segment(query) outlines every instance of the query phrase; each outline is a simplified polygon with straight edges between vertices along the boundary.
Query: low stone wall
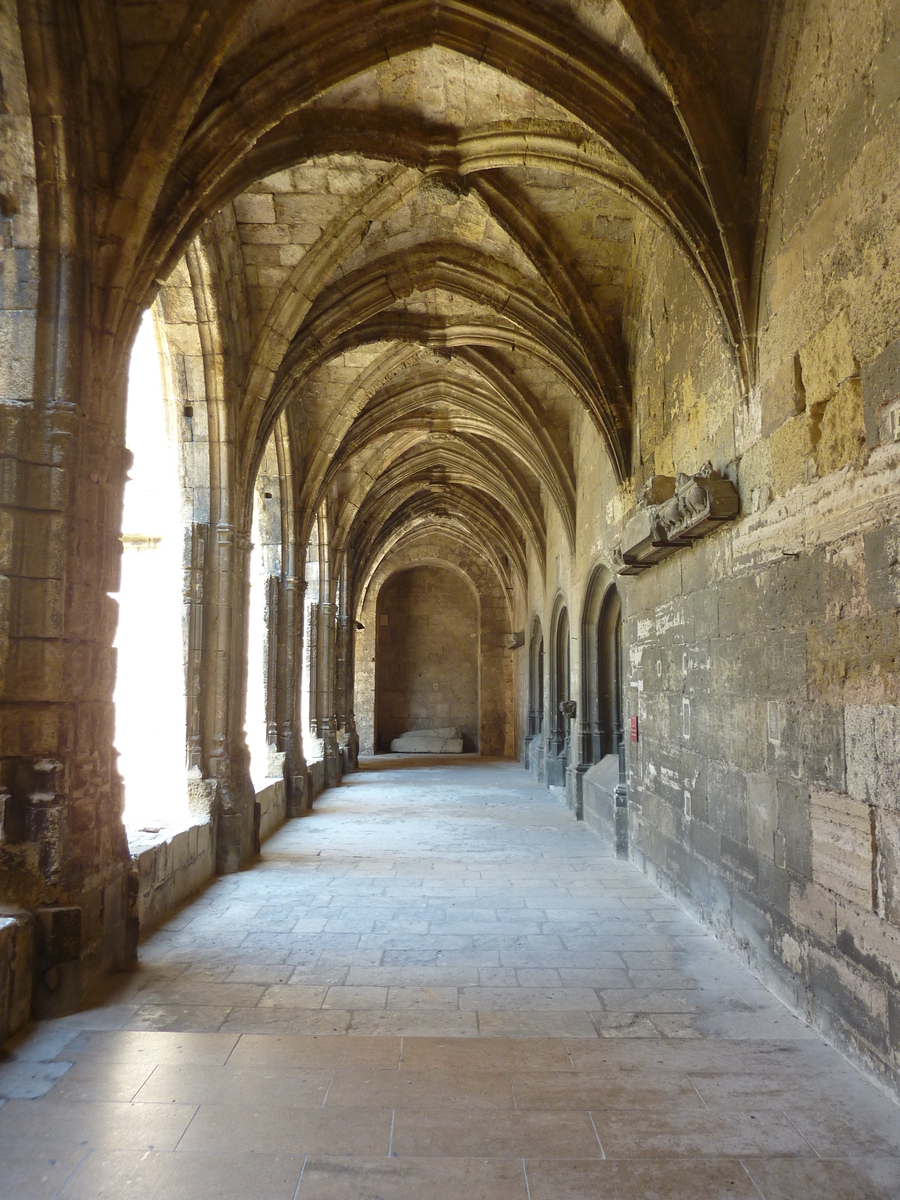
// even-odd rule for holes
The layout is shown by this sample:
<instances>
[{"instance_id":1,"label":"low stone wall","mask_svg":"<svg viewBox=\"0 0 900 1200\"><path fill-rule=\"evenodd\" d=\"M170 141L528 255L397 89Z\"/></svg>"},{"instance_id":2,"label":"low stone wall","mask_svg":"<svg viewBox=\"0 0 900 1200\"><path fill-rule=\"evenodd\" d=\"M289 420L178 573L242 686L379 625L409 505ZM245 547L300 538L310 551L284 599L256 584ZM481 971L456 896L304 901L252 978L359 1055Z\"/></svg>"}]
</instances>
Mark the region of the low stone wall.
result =
<instances>
[{"instance_id":1,"label":"low stone wall","mask_svg":"<svg viewBox=\"0 0 900 1200\"><path fill-rule=\"evenodd\" d=\"M264 841L282 825L286 818L286 791L284 779L273 779L256 793L256 801L260 807L260 840Z\"/></svg>"},{"instance_id":2,"label":"low stone wall","mask_svg":"<svg viewBox=\"0 0 900 1200\"><path fill-rule=\"evenodd\" d=\"M32 999L34 963L34 924L31 915L21 910L0 910L0 1044L29 1019Z\"/></svg>"},{"instance_id":3,"label":"low stone wall","mask_svg":"<svg viewBox=\"0 0 900 1200\"><path fill-rule=\"evenodd\" d=\"M202 820L151 845L132 845L133 862L138 872L138 914L142 936L154 929L215 875L216 854L214 825L212 820ZM286 788L283 778L273 778L256 793L256 801L260 808L260 840L265 842L286 820ZM324 766L319 762L319 766L324 781Z\"/></svg>"},{"instance_id":4,"label":"low stone wall","mask_svg":"<svg viewBox=\"0 0 900 1200\"><path fill-rule=\"evenodd\" d=\"M138 914L142 935L156 927L213 876L215 869L215 839L212 822L204 822L175 833L162 842L133 853L133 860L139 874L138 897Z\"/></svg>"},{"instance_id":5,"label":"low stone wall","mask_svg":"<svg viewBox=\"0 0 900 1200\"><path fill-rule=\"evenodd\" d=\"M594 765L585 773L583 784L583 819L588 826L612 844L616 845L616 802L615 791L619 777L618 755L606 755L600 762Z\"/></svg>"},{"instance_id":6,"label":"low stone wall","mask_svg":"<svg viewBox=\"0 0 900 1200\"><path fill-rule=\"evenodd\" d=\"M326 785L325 774L325 763L324 758L321 758L307 763L307 767L310 785L309 790L310 801L317 796L324 790Z\"/></svg>"},{"instance_id":7,"label":"low stone wall","mask_svg":"<svg viewBox=\"0 0 900 1200\"><path fill-rule=\"evenodd\" d=\"M545 752L541 736L525 738L523 754L523 764L536 780L543 782L545 778L544 772Z\"/></svg>"}]
</instances>

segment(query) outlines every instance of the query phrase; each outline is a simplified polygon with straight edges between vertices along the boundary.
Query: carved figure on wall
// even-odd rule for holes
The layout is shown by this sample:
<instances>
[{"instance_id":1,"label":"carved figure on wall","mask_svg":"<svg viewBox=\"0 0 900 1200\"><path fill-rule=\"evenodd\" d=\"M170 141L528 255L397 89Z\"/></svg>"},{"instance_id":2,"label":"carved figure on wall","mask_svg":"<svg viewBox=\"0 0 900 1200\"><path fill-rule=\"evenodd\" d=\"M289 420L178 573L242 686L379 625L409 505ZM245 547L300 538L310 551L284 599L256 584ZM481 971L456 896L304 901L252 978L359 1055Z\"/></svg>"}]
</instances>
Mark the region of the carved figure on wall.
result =
<instances>
[{"instance_id":1,"label":"carved figure on wall","mask_svg":"<svg viewBox=\"0 0 900 1200\"><path fill-rule=\"evenodd\" d=\"M634 515L626 526L622 544L614 553L615 569L621 574L634 574L648 568L667 557L681 546L687 546L700 539L721 523L737 516L740 508L739 494L734 484L717 472L708 461L694 476L680 471L675 477L656 475L649 480L639 494Z\"/></svg>"},{"instance_id":2,"label":"carved figure on wall","mask_svg":"<svg viewBox=\"0 0 900 1200\"><path fill-rule=\"evenodd\" d=\"M653 540L661 543L678 542L687 535L689 541L697 540L693 534L695 526L702 525L696 536L702 536L709 530L704 524L711 519L716 523L736 516L739 509L739 497L730 480L723 479L708 462L694 476L679 471L676 477L673 497L655 507L651 515L651 527Z\"/></svg>"}]
</instances>

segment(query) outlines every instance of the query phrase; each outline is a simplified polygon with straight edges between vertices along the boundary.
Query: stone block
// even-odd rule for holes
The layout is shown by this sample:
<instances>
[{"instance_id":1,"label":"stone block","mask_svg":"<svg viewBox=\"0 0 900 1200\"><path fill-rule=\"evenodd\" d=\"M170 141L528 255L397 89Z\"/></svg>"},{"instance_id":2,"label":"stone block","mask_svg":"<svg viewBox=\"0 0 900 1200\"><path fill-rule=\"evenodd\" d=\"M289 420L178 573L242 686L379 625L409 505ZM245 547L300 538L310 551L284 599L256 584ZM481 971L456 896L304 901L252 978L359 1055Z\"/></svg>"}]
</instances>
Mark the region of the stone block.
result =
<instances>
[{"instance_id":1,"label":"stone block","mask_svg":"<svg viewBox=\"0 0 900 1200\"><path fill-rule=\"evenodd\" d=\"M187 866L190 860L189 847L189 834L187 830L183 830L175 835L171 840L170 845L168 866L170 873L178 872Z\"/></svg>"},{"instance_id":2,"label":"stone block","mask_svg":"<svg viewBox=\"0 0 900 1200\"><path fill-rule=\"evenodd\" d=\"M456 731L447 732L439 730L421 730L408 732L391 741L390 747L392 752L403 753L427 753L450 754L463 753L463 741L461 737L455 736Z\"/></svg>"},{"instance_id":3,"label":"stone block","mask_svg":"<svg viewBox=\"0 0 900 1200\"><path fill-rule=\"evenodd\" d=\"M82 940L82 911L80 907L52 907L35 910L36 949L41 962L57 963L75 960L80 957Z\"/></svg>"},{"instance_id":4,"label":"stone block","mask_svg":"<svg viewBox=\"0 0 900 1200\"><path fill-rule=\"evenodd\" d=\"M870 605L875 611L900 609L900 529L895 525L886 525L881 528L869 531L864 535L865 561L867 577L866 591Z\"/></svg>"},{"instance_id":5,"label":"stone block","mask_svg":"<svg viewBox=\"0 0 900 1200\"><path fill-rule=\"evenodd\" d=\"M859 365L853 353L852 334L849 310L844 308L800 350L803 384L805 391L807 409L826 404L833 398L843 384L859 375Z\"/></svg>"},{"instance_id":6,"label":"stone block","mask_svg":"<svg viewBox=\"0 0 900 1200\"><path fill-rule=\"evenodd\" d=\"M235 217L239 223L258 224L272 224L276 222L275 204L273 195L269 193L251 194L246 193L235 198L234 203Z\"/></svg>"},{"instance_id":7,"label":"stone block","mask_svg":"<svg viewBox=\"0 0 900 1200\"><path fill-rule=\"evenodd\" d=\"M847 464L861 462L865 450L866 436L863 415L862 390L858 379L853 378L844 382L824 409L821 417L815 454L818 473L824 475L838 470Z\"/></svg>"},{"instance_id":8,"label":"stone block","mask_svg":"<svg viewBox=\"0 0 900 1200\"><path fill-rule=\"evenodd\" d=\"M212 851L212 834L213 832L211 824L205 824L197 827L197 854L198 858L204 858L211 855Z\"/></svg>"},{"instance_id":9,"label":"stone block","mask_svg":"<svg viewBox=\"0 0 900 1200\"><path fill-rule=\"evenodd\" d=\"M873 907L874 853L872 811L868 805L843 794L813 790L811 797L812 873L814 882L868 910Z\"/></svg>"},{"instance_id":10,"label":"stone block","mask_svg":"<svg viewBox=\"0 0 900 1200\"><path fill-rule=\"evenodd\" d=\"M781 725L779 742L767 740L766 768L782 777L805 778L810 784L836 791L845 791L844 725L842 708L815 703L779 703Z\"/></svg>"},{"instance_id":11,"label":"stone block","mask_svg":"<svg viewBox=\"0 0 900 1200\"><path fill-rule=\"evenodd\" d=\"M863 365L861 373L863 414L866 440L870 447L888 439L889 430L880 420L880 415L889 407L900 400L900 338L890 344L875 357Z\"/></svg>"},{"instance_id":12,"label":"stone block","mask_svg":"<svg viewBox=\"0 0 900 1200\"><path fill-rule=\"evenodd\" d=\"M876 876L877 900L878 911L900 929L900 812L886 809L875 808Z\"/></svg>"},{"instance_id":13,"label":"stone block","mask_svg":"<svg viewBox=\"0 0 900 1200\"><path fill-rule=\"evenodd\" d=\"M120 929L124 927L127 913L127 877L123 875L106 886L103 890L103 927L104 935L117 935Z\"/></svg>"},{"instance_id":14,"label":"stone block","mask_svg":"<svg viewBox=\"0 0 900 1200\"><path fill-rule=\"evenodd\" d=\"M154 879L156 860L156 852L154 848L145 850L141 853L138 859L138 867L141 893L147 892L152 887Z\"/></svg>"},{"instance_id":15,"label":"stone block","mask_svg":"<svg viewBox=\"0 0 900 1200\"><path fill-rule=\"evenodd\" d=\"M876 914L839 899L837 903L837 946L842 953L869 973L895 988L900 988L900 929Z\"/></svg>"},{"instance_id":16,"label":"stone block","mask_svg":"<svg viewBox=\"0 0 900 1200\"><path fill-rule=\"evenodd\" d=\"M759 606L757 600L759 585L759 578L751 573L724 580L717 590L718 604L717 620L719 636L725 638L748 633L758 626L759 618Z\"/></svg>"},{"instance_id":17,"label":"stone block","mask_svg":"<svg viewBox=\"0 0 900 1200\"><path fill-rule=\"evenodd\" d=\"M35 964L34 1013L41 1018L55 1018L71 1014L80 1008L82 991L82 910L77 907L55 907L35 910Z\"/></svg>"},{"instance_id":18,"label":"stone block","mask_svg":"<svg viewBox=\"0 0 900 1200\"><path fill-rule=\"evenodd\" d=\"M709 823L734 842L745 845L748 838L748 793L747 776L725 763L711 762L707 768L707 792Z\"/></svg>"},{"instance_id":19,"label":"stone block","mask_svg":"<svg viewBox=\"0 0 900 1200\"><path fill-rule=\"evenodd\" d=\"M775 778L765 774L749 774L747 778L748 843L760 855L770 860L774 860L774 833L777 826L777 791Z\"/></svg>"},{"instance_id":20,"label":"stone block","mask_svg":"<svg viewBox=\"0 0 900 1200\"><path fill-rule=\"evenodd\" d=\"M193 769L188 775L187 783L188 807L191 817L200 824L208 823L215 807L218 785L216 779L204 779L200 777L199 770Z\"/></svg>"},{"instance_id":21,"label":"stone block","mask_svg":"<svg viewBox=\"0 0 900 1200\"><path fill-rule=\"evenodd\" d=\"M894 1053L895 1061L900 1057L900 993L894 989L889 989L888 994L889 1016L889 1029L890 1043Z\"/></svg>"},{"instance_id":22,"label":"stone block","mask_svg":"<svg viewBox=\"0 0 900 1200\"><path fill-rule=\"evenodd\" d=\"M29 399L33 395L36 328L36 312L24 310L7 310L0 313L0 399Z\"/></svg>"},{"instance_id":23,"label":"stone block","mask_svg":"<svg viewBox=\"0 0 900 1200\"><path fill-rule=\"evenodd\" d=\"M817 1005L822 1006L881 1052L887 1051L889 1044L888 1005L888 990L880 980L874 979L835 954L828 953L816 946L810 946L808 953L810 991Z\"/></svg>"},{"instance_id":24,"label":"stone block","mask_svg":"<svg viewBox=\"0 0 900 1200\"><path fill-rule=\"evenodd\" d=\"M808 481L814 461L815 439L816 430L810 413L806 411L787 421L772 435L771 446L773 473L773 487L776 495L783 495Z\"/></svg>"},{"instance_id":25,"label":"stone block","mask_svg":"<svg viewBox=\"0 0 900 1200\"><path fill-rule=\"evenodd\" d=\"M870 705L847 705L844 714L847 772L847 791L856 799L885 808L900 810L900 709L895 705L874 706Z\"/></svg>"},{"instance_id":26,"label":"stone block","mask_svg":"<svg viewBox=\"0 0 900 1200\"><path fill-rule=\"evenodd\" d=\"M897 703L900 699L900 625L896 612L881 612L874 615L833 622L827 625L811 627L808 632L809 693L811 697L832 705Z\"/></svg>"},{"instance_id":27,"label":"stone block","mask_svg":"<svg viewBox=\"0 0 900 1200\"><path fill-rule=\"evenodd\" d=\"M894 29L893 35L887 37L881 51L873 59L873 108L876 118L880 117L887 122L893 122L896 116L895 106L900 98L900 37Z\"/></svg>"},{"instance_id":28,"label":"stone block","mask_svg":"<svg viewBox=\"0 0 900 1200\"><path fill-rule=\"evenodd\" d=\"M153 880L154 886L158 886L166 880L171 873L169 867L169 847L168 843L164 841L154 848L154 861Z\"/></svg>"},{"instance_id":29,"label":"stone block","mask_svg":"<svg viewBox=\"0 0 900 1200\"><path fill-rule=\"evenodd\" d=\"M807 273L813 272L822 258L830 253L834 247L847 232L851 215L851 191L848 179L844 179L840 187L822 201L811 215L801 234L804 267Z\"/></svg>"},{"instance_id":30,"label":"stone block","mask_svg":"<svg viewBox=\"0 0 900 1200\"><path fill-rule=\"evenodd\" d=\"M791 883L790 888L790 917L797 925L812 932L824 942L836 946L837 932L836 897L813 881L803 884Z\"/></svg>"},{"instance_id":31,"label":"stone block","mask_svg":"<svg viewBox=\"0 0 900 1200\"><path fill-rule=\"evenodd\" d=\"M776 784L777 810L777 824L776 835L782 835L776 846L776 855L780 844L784 868L797 878L808 881L811 877L810 793L807 783L783 779L777 779Z\"/></svg>"},{"instance_id":32,"label":"stone block","mask_svg":"<svg viewBox=\"0 0 900 1200\"><path fill-rule=\"evenodd\" d=\"M7 1037L27 1022L31 1013L34 964L34 923L30 914L22 910L0 907L0 1046Z\"/></svg>"},{"instance_id":33,"label":"stone block","mask_svg":"<svg viewBox=\"0 0 900 1200\"><path fill-rule=\"evenodd\" d=\"M798 387L799 374L798 369L799 361L792 356L782 364L772 377L761 386L761 433L763 438L768 438L787 421L793 418L803 411L805 401L802 393ZM743 497L746 482L745 477L747 454L741 459L741 488ZM771 454L768 455L768 465L771 472ZM744 500L745 512L749 507Z\"/></svg>"},{"instance_id":34,"label":"stone block","mask_svg":"<svg viewBox=\"0 0 900 1200\"><path fill-rule=\"evenodd\" d=\"M855 81L836 108L825 137L822 156L824 168L824 183L826 191L835 190L846 178L864 142L869 111L869 81L864 72L853 76Z\"/></svg>"},{"instance_id":35,"label":"stone block","mask_svg":"<svg viewBox=\"0 0 900 1200\"><path fill-rule=\"evenodd\" d=\"M795 237L783 248L773 260L767 273L768 285L767 306L770 316L778 313L804 280L803 245L800 237Z\"/></svg>"}]
</instances>

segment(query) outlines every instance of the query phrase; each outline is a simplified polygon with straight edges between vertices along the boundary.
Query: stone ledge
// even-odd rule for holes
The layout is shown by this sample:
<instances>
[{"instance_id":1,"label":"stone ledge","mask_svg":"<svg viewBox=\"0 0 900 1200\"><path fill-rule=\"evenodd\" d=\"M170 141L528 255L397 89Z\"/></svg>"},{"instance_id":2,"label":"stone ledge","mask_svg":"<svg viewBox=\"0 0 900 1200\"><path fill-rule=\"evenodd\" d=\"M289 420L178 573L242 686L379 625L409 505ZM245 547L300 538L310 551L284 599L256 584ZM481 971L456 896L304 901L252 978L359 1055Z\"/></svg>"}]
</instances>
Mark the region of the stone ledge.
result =
<instances>
[{"instance_id":1,"label":"stone ledge","mask_svg":"<svg viewBox=\"0 0 900 1200\"><path fill-rule=\"evenodd\" d=\"M179 830L161 829L162 838L152 845L140 849L140 845L132 847L132 862L138 873L138 890L137 909L142 935L156 927L215 873L215 836L212 822L204 822Z\"/></svg>"},{"instance_id":2,"label":"stone ledge","mask_svg":"<svg viewBox=\"0 0 900 1200\"><path fill-rule=\"evenodd\" d=\"M34 921L31 915L23 910L0 908L0 1044L25 1023L30 1017L33 983L34 961Z\"/></svg>"}]
</instances>

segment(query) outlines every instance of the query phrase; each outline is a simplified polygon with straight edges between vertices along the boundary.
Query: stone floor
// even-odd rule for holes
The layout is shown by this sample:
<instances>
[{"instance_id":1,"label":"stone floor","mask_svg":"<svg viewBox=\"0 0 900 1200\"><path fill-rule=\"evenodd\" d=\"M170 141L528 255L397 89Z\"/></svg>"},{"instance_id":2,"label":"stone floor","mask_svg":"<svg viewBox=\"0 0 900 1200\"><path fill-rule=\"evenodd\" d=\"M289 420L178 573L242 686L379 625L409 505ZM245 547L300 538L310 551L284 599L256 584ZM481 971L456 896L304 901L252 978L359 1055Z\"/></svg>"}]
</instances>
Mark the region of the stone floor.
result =
<instances>
[{"instance_id":1,"label":"stone floor","mask_svg":"<svg viewBox=\"0 0 900 1200\"><path fill-rule=\"evenodd\" d=\"M735 1197L772 1200L900 1198L900 1110L759 985L733 958L512 763L392 759L370 765L318 800L312 817L289 823L267 843L258 865L216 882L142 946L140 969L115 981L95 1007L73 1018L32 1027L7 1049L0 1071L0 1192L2 1200L88 1200L95 1197L182 1200L553 1200Z\"/></svg>"}]
</instances>

